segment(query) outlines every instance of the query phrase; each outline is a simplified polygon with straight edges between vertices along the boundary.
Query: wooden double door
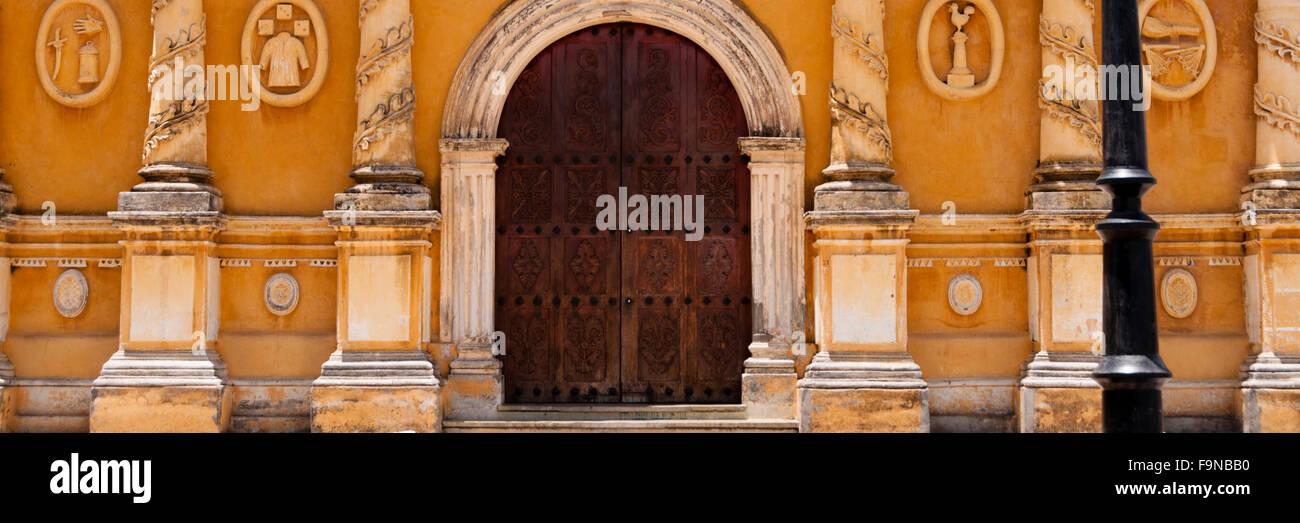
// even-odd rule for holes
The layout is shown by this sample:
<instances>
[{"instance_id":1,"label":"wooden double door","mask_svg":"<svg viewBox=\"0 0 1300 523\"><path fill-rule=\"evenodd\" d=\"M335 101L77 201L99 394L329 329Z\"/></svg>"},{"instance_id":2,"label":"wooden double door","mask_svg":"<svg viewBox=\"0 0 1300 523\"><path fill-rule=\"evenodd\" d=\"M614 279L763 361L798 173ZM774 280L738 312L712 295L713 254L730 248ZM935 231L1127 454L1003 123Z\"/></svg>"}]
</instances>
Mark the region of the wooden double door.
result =
<instances>
[{"instance_id":1,"label":"wooden double door","mask_svg":"<svg viewBox=\"0 0 1300 523\"><path fill-rule=\"evenodd\" d=\"M740 399L740 378L751 335L750 189L748 167L736 143L746 128L742 105L726 74L706 52L684 37L653 27L631 23L592 27L562 39L537 56L513 85L503 112L499 133L511 144L499 165L496 186L496 326L506 334L505 381L507 402L737 403ZM703 195L704 237L689 242L684 231L634 231L597 227L600 195L618 196L622 187L631 195Z\"/></svg>"}]
</instances>

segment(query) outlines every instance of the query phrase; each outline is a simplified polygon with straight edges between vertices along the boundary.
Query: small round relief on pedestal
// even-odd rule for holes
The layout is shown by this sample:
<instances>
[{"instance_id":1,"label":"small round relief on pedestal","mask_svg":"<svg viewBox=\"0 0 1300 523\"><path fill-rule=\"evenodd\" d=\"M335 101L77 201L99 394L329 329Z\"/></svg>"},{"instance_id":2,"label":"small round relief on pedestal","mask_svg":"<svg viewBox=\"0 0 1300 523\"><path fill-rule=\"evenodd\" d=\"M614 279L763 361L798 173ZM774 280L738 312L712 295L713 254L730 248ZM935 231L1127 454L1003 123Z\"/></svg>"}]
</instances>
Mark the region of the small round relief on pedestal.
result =
<instances>
[{"instance_id":1,"label":"small round relief on pedestal","mask_svg":"<svg viewBox=\"0 0 1300 523\"><path fill-rule=\"evenodd\" d=\"M1162 279L1161 288L1161 295L1163 307L1170 316L1181 319L1189 317L1195 310L1198 299L1198 288L1195 278L1190 271L1180 268L1169 270Z\"/></svg>"},{"instance_id":2,"label":"small round relief on pedestal","mask_svg":"<svg viewBox=\"0 0 1300 523\"><path fill-rule=\"evenodd\" d=\"M265 304L271 313L281 316L289 315L298 305L300 294L298 281L292 275L285 273L279 273L272 276L267 280L264 293Z\"/></svg>"},{"instance_id":3,"label":"small round relief on pedestal","mask_svg":"<svg viewBox=\"0 0 1300 523\"><path fill-rule=\"evenodd\" d=\"M980 307L982 303L982 287L977 278L969 274L960 274L951 279L948 286L948 298L949 304L953 311L960 315L966 316L974 314Z\"/></svg>"},{"instance_id":4,"label":"small round relief on pedestal","mask_svg":"<svg viewBox=\"0 0 1300 523\"><path fill-rule=\"evenodd\" d=\"M66 318L74 318L80 315L88 302L88 282L84 275L78 269L69 269L60 275L55 281L53 288L53 304L60 315Z\"/></svg>"}]
</instances>

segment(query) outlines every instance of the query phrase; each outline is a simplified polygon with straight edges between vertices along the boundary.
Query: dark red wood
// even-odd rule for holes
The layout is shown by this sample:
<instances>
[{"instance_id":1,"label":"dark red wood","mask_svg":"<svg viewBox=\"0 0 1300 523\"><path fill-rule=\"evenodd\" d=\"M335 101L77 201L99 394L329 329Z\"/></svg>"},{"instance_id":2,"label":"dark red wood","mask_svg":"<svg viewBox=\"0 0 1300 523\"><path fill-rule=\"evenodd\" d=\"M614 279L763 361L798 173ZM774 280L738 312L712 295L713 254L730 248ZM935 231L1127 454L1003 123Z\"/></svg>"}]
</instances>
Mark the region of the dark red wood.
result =
<instances>
[{"instance_id":1,"label":"dark red wood","mask_svg":"<svg viewBox=\"0 0 1300 523\"><path fill-rule=\"evenodd\" d=\"M742 365L751 336L748 168L737 147L745 122L740 100L724 72L708 54L685 38L657 28L633 24L613 24L587 29L556 42L529 64L508 97L500 128L510 145L497 177L497 326L507 334L506 385L509 402L739 402ZM595 228L598 195L617 195L620 185L633 195L704 195L706 233L702 241L688 242L684 231L601 231Z\"/></svg>"}]
</instances>

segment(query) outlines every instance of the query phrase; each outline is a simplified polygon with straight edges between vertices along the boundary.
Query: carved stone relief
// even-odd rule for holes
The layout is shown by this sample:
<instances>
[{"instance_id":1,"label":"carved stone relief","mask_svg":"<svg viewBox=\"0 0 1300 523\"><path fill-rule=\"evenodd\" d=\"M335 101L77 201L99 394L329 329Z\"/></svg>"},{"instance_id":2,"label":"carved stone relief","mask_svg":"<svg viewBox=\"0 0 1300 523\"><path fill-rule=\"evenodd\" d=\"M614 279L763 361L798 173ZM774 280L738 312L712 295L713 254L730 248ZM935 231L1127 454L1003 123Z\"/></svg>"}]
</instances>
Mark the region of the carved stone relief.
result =
<instances>
[{"instance_id":1,"label":"carved stone relief","mask_svg":"<svg viewBox=\"0 0 1300 523\"><path fill-rule=\"evenodd\" d=\"M264 288L264 300L269 312L279 316L285 316L293 312L298 304L300 296L300 289L296 278L287 273L277 273L268 279Z\"/></svg>"},{"instance_id":2,"label":"carved stone relief","mask_svg":"<svg viewBox=\"0 0 1300 523\"><path fill-rule=\"evenodd\" d=\"M113 88L121 66L122 33L115 13L105 0L55 0L47 9L40 23L37 36L35 57L39 80L47 94L63 105L76 108L88 107L105 99Z\"/></svg>"},{"instance_id":3,"label":"carved stone relief","mask_svg":"<svg viewBox=\"0 0 1300 523\"><path fill-rule=\"evenodd\" d=\"M1188 270L1181 268L1175 268L1168 271L1162 279L1160 293L1164 310L1172 317L1181 319L1189 317L1195 310L1198 299L1198 287L1194 276Z\"/></svg>"},{"instance_id":4,"label":"carved stone relief","mask_svg":"<svg viewBox=\"0 0 1300 523\"><path fill-rule=\"evenodd\" d=\"M929 89L944 98L956 101L971 100L988 94L996 85L1000 77L1005 53L1005 35L1000 16L992 0L951 1L947 0L929 0L921 13L917 39L918 60L923 81ZM946 48L940 48L931 40L932 28L937 18L945 14L947 19L946 31L951 31ZM987 49L981 49L978 53L968 47L971 42L971 28L976 20L987 27ZM948 57L947 64L935 65L932 53ZM982 57L979 63L971 63L975 55Z\"/></svg>"},{"instance_id":5,"label":"carved stone relief","mask_svg":"<svg viewBox=\"0 0 1300 523\"><path fill-rule=\"evenodd\" d=\"M1181 101L1193 97L1208 84L1217 62L1217 33L1211 13L1203 0L1143 0L1139 7L1139 18L1141 25L1141 45L1145 64L1150 67L1153 93L1156 98L1171 101Z\"/></svg>"},{"instance_id":6,"label":"carved stone relief","mask_svg":"<svg viewBox=\"0 0 1300 523\"><path fill-rule=\"evenodd\" d=\"M977 312L982 303L982 287L977 278L969 274L959 274L951 279L948 286L948 302L954 312L963 316L968 316Z\"/></svg>"},{"instance_id":7,"label":"carved stone relief","mask_svg":"<svg viewBox=\"0 0 1300 523\"><path fill-rule=\"evenodd\" d=\"M312 0L261 0L254 6L246 22L241 40L241 60L244 65L261 66L260 73L257 77L261 87L258 91L262 100L268 104L280 107L293 107L307 102L317 94L323 85L328 68L328 35L323 16Z\"/></svg>"},{"instance_id":8,"label":"carved stone relief","mask_svg":"<svg viewBox=\"0 0 1300 523\"><path fill-rule=\"evenodd\" d=\"M53 288L53 304L60 315L66 318L74 318L80 315L87 303L89 290L87 280L80 270L70 269L61 274L55 281Z\"/></svg>"}]
</instances>

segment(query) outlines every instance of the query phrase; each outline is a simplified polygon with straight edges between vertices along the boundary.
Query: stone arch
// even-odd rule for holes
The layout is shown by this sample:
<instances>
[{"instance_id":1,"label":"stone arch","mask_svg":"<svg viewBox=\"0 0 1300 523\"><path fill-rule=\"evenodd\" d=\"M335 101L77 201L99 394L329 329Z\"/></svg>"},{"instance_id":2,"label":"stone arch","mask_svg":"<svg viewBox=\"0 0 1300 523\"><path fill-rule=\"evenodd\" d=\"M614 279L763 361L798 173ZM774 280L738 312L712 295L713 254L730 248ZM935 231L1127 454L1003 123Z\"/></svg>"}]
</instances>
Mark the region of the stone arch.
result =
<instances>
[{"instance_id":1,"label":"stone arch","mask_svg":"<svg viewBox=\"0 0 1300 523\"><path fill-rule=\"evenodd\" d=\"M443 137L455 139L484 139L496 137L498 124L509 89L531 60L558 39L590 26L618 22L645 23L673 31L693 41L714 57L727 73L740 96L751 136L803 138L804 134L799 102L791 88L791 74L775 45L757 22L733 0L705 0L690 2L675 0L516 0L499 12L469 48L455 75L444 114Z\"/></svg>"},{"instance_id":2,"label":"stone arch","mask_svg":"<svg viewBox=\"0 0 1300 523\"><path fill-rule=\"evenodd\" d=\"M790 73L774 43L760 25L734 0L515 0L496 14L468 50L455 75L446 104L440 145L442 222L439 314L440 342L457 353L447 383L447 416L452 420L495 419L503 399L502 363L496 356L502 347L493 325L495 265L495 160L509 145L497 135L500 118L514 82L535 56L562 37L599 24L628 22L659 26L692 40L712 56L726 72L741 99L750 136L740 139L741 152L750 157L752 209L759 210L752 216L751 253L754 296L753 339L742 379L742 398L748 417L758 419L794 419L796 374L790 346L802 341L805 316L803 235L804 131L799 101L793 91Z\"/></svg>"}]
</instances>

